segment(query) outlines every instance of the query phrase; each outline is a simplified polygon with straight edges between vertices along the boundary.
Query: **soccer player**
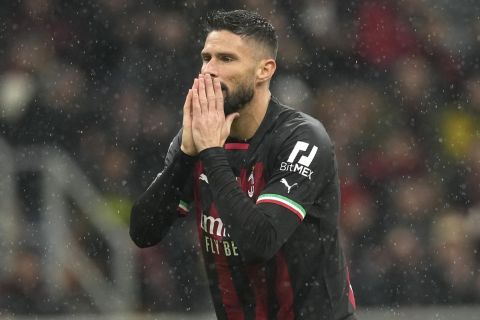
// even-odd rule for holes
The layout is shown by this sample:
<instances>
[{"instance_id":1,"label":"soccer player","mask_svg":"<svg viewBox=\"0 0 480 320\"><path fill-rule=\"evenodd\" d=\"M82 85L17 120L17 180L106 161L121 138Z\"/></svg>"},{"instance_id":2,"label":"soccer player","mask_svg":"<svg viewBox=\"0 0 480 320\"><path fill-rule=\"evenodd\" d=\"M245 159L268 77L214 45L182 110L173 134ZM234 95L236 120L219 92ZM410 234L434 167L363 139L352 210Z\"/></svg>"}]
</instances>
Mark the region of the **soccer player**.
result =
<instances>
[{"instance_id":1,"label":"soccer player","mask_svg":"<svg viewBox=\"0 0 480 320\"><path fill-rule=\"evenodd\" d=\"M282 104L270 94L269 84L276 68L277 36L272 24L257 13L241 10L226 12L214 12L207 17L207 35L201 55L203 66L186 97L183 113L183 127L170 145L163 170L136 202L132 210L130 228L131 239L140 247L153 246L161 240L178 217L195 214L212 299L218 319L354 319L355 303L346 265L339 242L338 214L339 210L339 187L333 146L322 124L317 120Z\"/></svg>"}]
</instances>

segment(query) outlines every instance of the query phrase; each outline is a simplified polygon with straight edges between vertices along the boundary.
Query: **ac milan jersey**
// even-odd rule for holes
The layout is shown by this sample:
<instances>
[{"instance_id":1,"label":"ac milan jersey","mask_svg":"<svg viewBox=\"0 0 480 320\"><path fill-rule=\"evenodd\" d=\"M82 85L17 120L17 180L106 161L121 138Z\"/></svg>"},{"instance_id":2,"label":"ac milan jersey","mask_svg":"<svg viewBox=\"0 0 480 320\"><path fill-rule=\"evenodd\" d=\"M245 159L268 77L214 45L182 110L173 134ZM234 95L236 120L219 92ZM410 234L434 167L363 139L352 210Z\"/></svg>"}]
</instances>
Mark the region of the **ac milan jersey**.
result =
<instances>
[{"instance_id":1,"label":"ac milan jersey","mask_svg":"<svg viewBox=\"0 0 480 320\"><path fill-rule=\"evenodd\" d=\"M354 319L355 302L348 277L348 272L339 242L338 218L339 206L339 191L337 171L332 143L319 121L307 115L280 104L272 97L265 117L253 138L248 141L240 141L229 138L223 148L212 148L202 151L198 157L190 161L192 169L185 179L183 188L178 193L180 215L195 214L197 223L198 233L215 309L218 319ZM180 133L171 144L166 161L167 167L178 159L180 151Z\"/></svg>"}]
</instances>

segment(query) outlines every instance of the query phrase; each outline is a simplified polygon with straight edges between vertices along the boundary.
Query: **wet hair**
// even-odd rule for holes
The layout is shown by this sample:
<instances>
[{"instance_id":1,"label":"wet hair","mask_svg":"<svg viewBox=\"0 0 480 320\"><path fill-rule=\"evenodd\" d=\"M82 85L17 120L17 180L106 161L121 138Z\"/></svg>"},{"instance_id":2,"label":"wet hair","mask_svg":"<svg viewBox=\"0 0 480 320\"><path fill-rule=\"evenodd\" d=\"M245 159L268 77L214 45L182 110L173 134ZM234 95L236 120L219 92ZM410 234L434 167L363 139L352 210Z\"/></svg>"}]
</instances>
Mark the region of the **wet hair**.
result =
<instances>
[{"instance_id":1,"label":"wet hair","mask_svg":"<svg viewBox=\"0 0 480 320\"><path fill-rule=\"evenodd\" d=\"M207 15L205 31L209 33L213 31L217 31L226 30L242 37L252 39L265 46L273 58L276 58L278 47L278 38L275 30L272 24L265 18L256 12L244 10L224 11L220 10L211 12Z\"/></svg>"}]
</instances>

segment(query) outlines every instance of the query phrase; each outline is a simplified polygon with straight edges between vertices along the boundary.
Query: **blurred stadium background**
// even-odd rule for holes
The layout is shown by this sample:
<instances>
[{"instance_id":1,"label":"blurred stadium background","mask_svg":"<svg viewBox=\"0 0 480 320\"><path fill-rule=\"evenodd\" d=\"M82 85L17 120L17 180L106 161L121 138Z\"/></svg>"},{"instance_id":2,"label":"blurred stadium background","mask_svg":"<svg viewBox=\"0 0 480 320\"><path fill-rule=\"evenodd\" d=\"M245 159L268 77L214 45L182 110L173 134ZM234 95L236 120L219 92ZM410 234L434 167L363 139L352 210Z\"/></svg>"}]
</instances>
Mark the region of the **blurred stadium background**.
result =
<instances>
[{"instance_id":1,"label":"blurred stadium background","mask_svg":"<svg viewBox=\"0 0 480 320\"><path fill-rule=\"evenodd\" d=\"M183 98L200 66L199 52L203 42L201 31L202 18L208 10L243 8L257 10L272 21L280 36L278 70L271 91L281 100L322 120L336 144L341 179L343 239L357 301L363 319L479 319L480 288L480 3L475 0L306 0L274 1L244 0L229 1L103 0L77 1L45 0L1 1L0 12L0 318L117 319L207 319L212 317L210 300L198 254L193 221L187 219L159 246L143 250L134 248L128 237L129 210L132 202L160 170L169 142L180 126Z\"/></svg>"}]
</instances>

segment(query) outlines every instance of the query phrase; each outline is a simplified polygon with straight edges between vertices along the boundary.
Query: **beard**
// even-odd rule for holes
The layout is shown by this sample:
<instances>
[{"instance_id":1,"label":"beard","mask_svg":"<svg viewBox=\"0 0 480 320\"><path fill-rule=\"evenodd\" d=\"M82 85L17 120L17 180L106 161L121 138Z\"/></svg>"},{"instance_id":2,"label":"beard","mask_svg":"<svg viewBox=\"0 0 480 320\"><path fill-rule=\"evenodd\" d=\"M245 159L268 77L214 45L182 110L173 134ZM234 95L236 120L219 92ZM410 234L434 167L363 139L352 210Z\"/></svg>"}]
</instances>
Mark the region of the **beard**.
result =
<instances>
[{"instance_id":1,"label":"beard","mask_svg":"<svg viewBox=\"0 0 480 320\"><path fill-rule=\"evenodd\" d=\"M254 90L253 85L244 84L239 85L235 90L231 90L225 85L221 82L221 87L222 91L225 91L224 108L224 114L227 115L237 112L244 108L246 104L251 101L254 95Z\"/></svg>"}]
</instances>

